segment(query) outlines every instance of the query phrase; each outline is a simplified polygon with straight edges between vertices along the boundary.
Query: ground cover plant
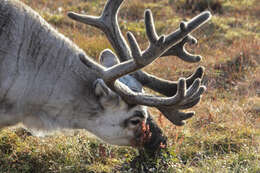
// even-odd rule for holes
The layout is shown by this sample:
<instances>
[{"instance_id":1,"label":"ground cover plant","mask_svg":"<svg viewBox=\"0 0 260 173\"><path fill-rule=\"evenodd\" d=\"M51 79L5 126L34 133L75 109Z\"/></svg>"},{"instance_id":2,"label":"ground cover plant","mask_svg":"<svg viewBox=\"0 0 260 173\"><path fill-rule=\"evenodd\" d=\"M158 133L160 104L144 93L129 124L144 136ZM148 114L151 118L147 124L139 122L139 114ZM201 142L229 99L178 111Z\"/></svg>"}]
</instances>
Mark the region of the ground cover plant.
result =
<instances>
[{"instance_id":1,"label":"ground cover plant","mask_svg":"<svg viewBox=\"0 0 260 173\"><path fill-rule=\"evenodd\" d=\"M169 80L177 80L177 76L186 76L190 74L200 65L206 66L206 73L203 81L208 88L199 105L193 108L196 112L196 116L189 120L185 126L177 127L168 122L157 110L151 109L158 123L168 138L168 146L152 157L147 152L127 147L119 147L108 145L99 141L82 131L67 132L43 138L33 136L26 130L22 128L7 128L0 131L0 172L127 172L249 172L256 173L260 172L260 60L260 25L259 0L222 0L220 1L208 1L207 9L212 10L213 16L210 22L194 33L198 41L198 45L192 45L190 50L202 55L204 59L200 63L194 64L186 63L175 57L167 57L157 60L151 65L145 68L146 71ZM51 1L43 0L21 0L42 15L47 21L72 40L90 56L96 58L103 49L111 47L103 34L94 28L74 22L65 15L69 11L96 15L100 13L106 1L64 0ZM156 28L159 33L167 33L176 28L182 19L188 19L198 14L200 10L195 8L197 3L189 8L190 2L186 1L162 0L126 0L119 14L121 28L124 34L129 30L136 34L138 41L142 47L147 47L143 19L143 12L146 8L150 8L154 14ZM220 5L220 10L213 10L209 3L216 3Z\"/></svg>"}]
</instances>

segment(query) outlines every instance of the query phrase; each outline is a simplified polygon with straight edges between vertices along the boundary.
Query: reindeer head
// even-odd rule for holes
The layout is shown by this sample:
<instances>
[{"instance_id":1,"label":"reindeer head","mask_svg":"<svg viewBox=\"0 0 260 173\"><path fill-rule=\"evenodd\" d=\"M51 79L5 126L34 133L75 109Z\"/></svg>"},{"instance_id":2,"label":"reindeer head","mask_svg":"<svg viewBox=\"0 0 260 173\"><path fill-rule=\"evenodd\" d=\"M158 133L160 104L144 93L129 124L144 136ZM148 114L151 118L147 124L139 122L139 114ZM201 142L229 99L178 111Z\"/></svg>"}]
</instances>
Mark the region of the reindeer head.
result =
<instances>
[{"instance_id":1,"label":"reindeer head","mask_svg":"<svg viewBox=\"0 0 260 173\"><path fill-rule=\"evenodd\" d=\"M135 140L140 140L137 138L141 138L142 134L142 124L146 124L147 118L148 118L147 107L145 106L133 104L129 104L122 99L119 95L108 87L103 80L100 78L95 81L94 86L95 90L95 94L98 99L99 104L102 109L101 115L95 118L95 123L98 128L91 128L92 130L95 129L94 133L102 139L107 142L111 144L122 145L135 145ZM109 68L119 63L119 59L114 55L114 53L107 49L101 52L99 60L101 64L105 67ZM142 93L143 89L141 83L134 78L129 75L120 78L119 80L130 88L132 91Z\"/></svg>"},{"instance_id":2,"label":"reindeer head","mask_svg":"<svg viewBox=\"0 0 260 173\"><path fill-rule=\"evenodd\" d=\"M191 108L199 102L202 94L206 88L201 84L201 80L203 73L203 68L199 67L194 74L187 78L180 78L177 82L164 80L148 74L139 70L153 62L156 58L170 55L174 55L188 62L197 62L201 60L200 56L189 54L183 46L187 43L196 43L196 39L189 34L211 18L210 12L204 12L187 22L181 22L179 29L172 33L166 36L158 36L155 29L152 14L150 10L145 10L145 20L146 32L150 45L142 52L133 34L129 32L127 34L129 48L126 42L120 31L117 20L118 11L123 0L108 0L101 16L97 17L77 14L72 12L68 13L69 17L77 21L99 28L105 33L116 52L116 56L111 50L106 50L101 53L100 59L102 66L91 60L84 54L79 54L79 58L87 67L92 69L97 73L100 78L95 81L95 94L99 97L100 103L104 108L103 118L97 119L103 129L97 130L93 133L110 143L121 145L127 145L138 142L141 138L145 136L143 126L150 123L153 129L146 139L146 144L153 145L155 139L165 140L162 136L161 130L150 120L145 106L155 107L162 112L169 121L176 125L183 125L185 120L193 116L195 112L183 112L180 110ZM142 86L146 86L168 97L149 95L142 91Z\"/></svg>"}]
</instances>

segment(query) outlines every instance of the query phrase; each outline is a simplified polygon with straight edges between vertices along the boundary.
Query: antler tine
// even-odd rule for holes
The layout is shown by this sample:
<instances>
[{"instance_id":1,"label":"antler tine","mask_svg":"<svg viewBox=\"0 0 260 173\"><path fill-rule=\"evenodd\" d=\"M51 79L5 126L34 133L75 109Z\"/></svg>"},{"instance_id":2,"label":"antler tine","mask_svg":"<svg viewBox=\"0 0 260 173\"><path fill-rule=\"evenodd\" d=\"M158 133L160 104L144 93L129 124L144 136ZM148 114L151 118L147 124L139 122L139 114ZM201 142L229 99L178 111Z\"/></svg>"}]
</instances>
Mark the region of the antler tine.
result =
<instances>
[{"instance_id":1,"label":"antler tine","mask_svg":"<svg viewBox=\"0 0 260 173\"><path fill-rule=\"evenodd\" d=\"M186 123L182 120L184 120L188 119L195 115L195 112L191 111L192 112L182 112L178 110L165 108L159 108L160 112L162 112L166 118L174 124L178 126L181 126L185 124Z\"/></svg>"},{"instance_id":2,"label":"antler tine","mask_svg":"<svg viewBox=\"0 0 260 173\"><path fill-rule=\"evenodd\" d=\"M117 81L115 83L115 88L116 92L124 98L128 102L135 104L139 104L149 106L155 107L159 106L172 105L178 104L177 103L184 98L186 91L185 83L185 79L180 79L178 82L178 94L172 97L155 97L155 96L142 93L136 93L129 89L127 86L123 85Z\"/></svg>"},{"instance_id":3,"label":"antler tine","mask_svg":"<svg viewBox=\"0 0 260 173\"><path fill-rule=\"evenodd\" d=\"M126 86L117 81L115 83L115 91L120 95L128 102L130 103L143 105L161 108L182 109L183 106L187 107L189 105L195 100L199 98L203 93L206 89L206 87L205 86L201 86L199 78L188 88L187 92L186 90L186 86L185 79L181 78L178 82L178 89L177 94L171 97L162 97L150 95L142 93L136 93L132 91Z\"/></svg>"},{"instance_id":4,"label":"antler tine","mask_svg":"<svg viewBox=\"0 0 260 173\"><path fill-rule=\"evenodd\" d=\"M199 14L199 15L191 19L190 21L186 22L181 22L180 27L178 30L170 34L169 35L165 41L165 44L170 44L171 46L173 42L175 43L186 37L188 34L196 29L206 22L211 18L211 15L209 11L206 11Z\"/></svg>"},{"instance_id":5,"label":"antler tine","mask_svg":"<svg viewBox=\"0 0 260 173\"><path fill-rule=\"evenodd\" d=\"M124 0L107 0L106 4L102 12L102 14L98 17L96 17L88 15L83 15L71 12L68 13L68 16L74 20L96 27L105 33L106 36L115 50L118 56L121 61L125 61L131 59L131 53L129 52L129 48L120 30L117 19L117 15L121 5Z\"/></svg>"},{"instance_id":6,"label":"antler tine","mask_svg":"<svg viewBox=\"0 0 260 173\"><path fill-rule=\"evenodd\" d=\"M169 56L171 55L176 56L187 62L188 62L192 63L201 61L202 57L199 55L193 55L186 51L185 47L184 47L186 43L195 44L197 43L197 41L193 36L189 35L187 35L182 41L172 47L166 52L161 56Z\"/></svg>"},{"instance_id":7,"label":"antler tine","mask_svg":"<svg viewBox=\"0 0 260 173\"><path fill-rule=\"evenodd\" d=\"M103 27L103 23L101 21L101 17L93 16L89 15L85 15L79 14L72 12L68 12L68 16L72 19L80 22L83 23L93 26L98 27L96 28L101 28Z\"/></svg>"},{"instance_id":8,"label":"antler tine","mask_svg":"<svg viewBox=\"0 0 260 173\"><path fill-rule=\"evenodd\" d=\"M149 10L146 10L145 13L145 20L146 32L148 39L150 42L151 43L156 44L157 40L158 40L158 36L155 29L154 20L152 14L153 13Z\"/></svg>"},{"instance_id":9,"label":"antler tine","mask_svg":"<svg viewBox=\"0 0 260 173\"><path fill-rule=\"evenodd\" d=\"M141 85L148 86L149 86L149 88L157 92L169 97L175 95L177 91L177 84L179 84L175 81L173 81L162 79L161 79L155 76L139 70L131 75L143 84ZM198 67L194 73L186 79L186 86L188 87L193 83L195 79L199 78L200 80L203 76L204 71L204 67Z\"/></svg>"}]
</instances>

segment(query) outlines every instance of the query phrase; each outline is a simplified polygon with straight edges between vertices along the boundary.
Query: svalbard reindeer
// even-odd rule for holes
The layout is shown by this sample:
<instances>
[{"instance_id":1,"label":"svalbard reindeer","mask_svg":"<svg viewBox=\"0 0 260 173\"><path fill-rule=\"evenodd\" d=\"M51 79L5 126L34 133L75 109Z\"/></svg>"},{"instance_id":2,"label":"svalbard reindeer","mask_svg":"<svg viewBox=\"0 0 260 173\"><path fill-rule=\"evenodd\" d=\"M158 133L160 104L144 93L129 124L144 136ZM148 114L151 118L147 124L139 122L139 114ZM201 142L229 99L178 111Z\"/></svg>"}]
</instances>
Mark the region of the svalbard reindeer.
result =
<instances>
[{"instance_id":1,"label":"svalbard reindeer","mask_svg":"<svg viewBox=\"0 0 260 173\"><path fill-rule=\"evenodd\" d=\"M151 127L151 136L149 136L150 144L159 144L164 138L160 130L152 120L147 111L146 106L155 107L168 119L175 125L183 125L185 120L193 116L195 112L182 112L182 110L190 108L198 103L205 88L201 83L204 68L200 67L189 78L180 78L177 82L164 80L141 71L142 68L153 62L156 58L165 56L174 55L188 62L199 62L202 57L189 54L184 48L185 43L196 43L196 39L189 34L210 19L210 12L204 12L187 22L181 22L179 29L167 35L158 36L155 29L151 10L145 10L145 24L147 37L150 45L142 52L133 34L128 31L127 35L128 45L122 35L118 25L117 14L123 0L108 0L102 13L99 17L77 14L72 12L68 13L69 17L75 20L98 28L104 32L116 52L106 49L100 55L100 64L96 63L72 42L54 29L41 17L29 7L17 0L0 0L0 128L14 125L20 122L30 128L51 130L64 128L77 129L85 129L111 144L137 146L144 137L144 124ZM151 89L165 96L165 97L144 94L143 86Z\"/></svg>"}]
</instances>

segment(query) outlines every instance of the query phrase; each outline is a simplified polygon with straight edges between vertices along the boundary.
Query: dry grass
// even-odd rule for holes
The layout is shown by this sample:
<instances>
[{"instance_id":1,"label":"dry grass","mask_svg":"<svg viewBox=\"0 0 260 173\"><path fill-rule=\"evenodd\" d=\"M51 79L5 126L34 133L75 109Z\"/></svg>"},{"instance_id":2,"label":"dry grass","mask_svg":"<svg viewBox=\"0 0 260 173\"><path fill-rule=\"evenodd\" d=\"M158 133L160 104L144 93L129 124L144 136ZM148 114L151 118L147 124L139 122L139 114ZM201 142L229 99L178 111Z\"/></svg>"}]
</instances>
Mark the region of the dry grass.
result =
<instances>
[{"instance_id":1,"label":"dry grass","mask_svg":"<svg viewBox=\"0 0 260 173\"><path fill-rule=\"evenodd\" d=\"M58 135L42 139L22 133L17 130L5 129L0 132L0 172L141 172L145 169L144 164L148 165L150 172L249 172L256 173L260 172L260 87L260 40L259 1L238 0L234 1L220 1L222 13L216 12L209 23L194 33L200 44L187 48L192 51L204 56L203 61L197 64L188 64L175 57L166 57L156 61L144 70L166 79L176 80L181 76L186 76L192 73L197 66L202 65L206 67L206 73L204 81L208 88L200 104L194 108L196 116L188 121L184 127L175 127L162 117L157 110L151 109L155 117L169 139L169 147L155 160L145 159L144 163L140 163L138 168L134 168L130 161L138 154L136 150L129 148L110 146L91 139L81 132L71 136ZM61 32L71 39L95 59L103 49L111 47L103 34L96 29L73 22L66 17L66 12L71 10L95 15L100 13L105 1L61 0L54 1L40 0L22 0L37 11L49 22ZM134 32L143 49L147 44L143 22L143 9L152 8L156 21L156 26L160 33L168 33L175 29L182 18L191 18L197 11L178 9L185 2L180 0L176 6L173 1L163 0L159 1L153 0L132 0L125 3L120 14L120 25L124 34L128 29Z\"/></svg>"}]
</instances>

